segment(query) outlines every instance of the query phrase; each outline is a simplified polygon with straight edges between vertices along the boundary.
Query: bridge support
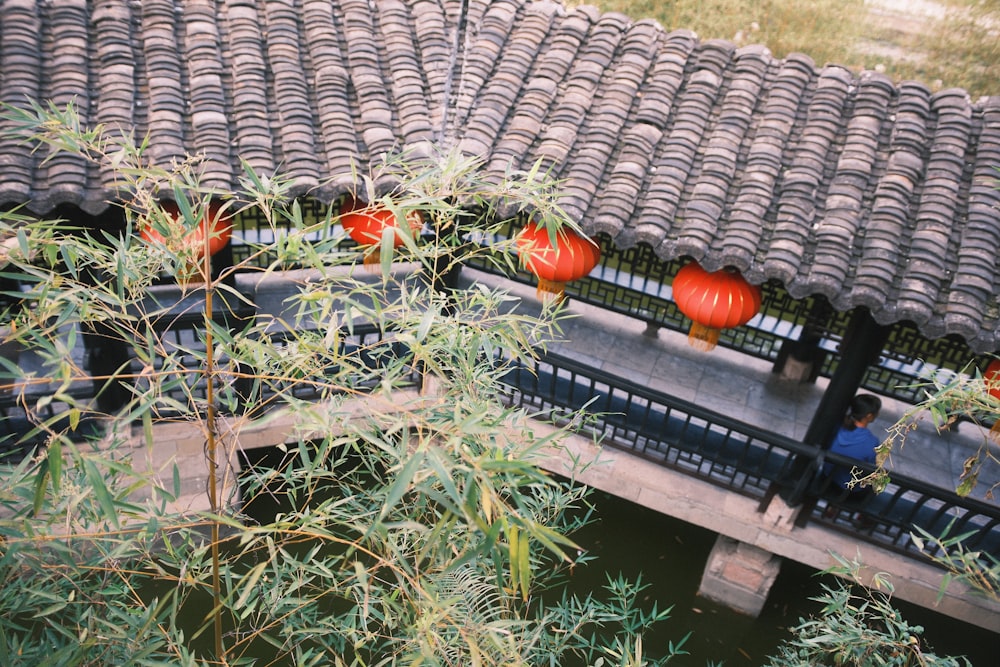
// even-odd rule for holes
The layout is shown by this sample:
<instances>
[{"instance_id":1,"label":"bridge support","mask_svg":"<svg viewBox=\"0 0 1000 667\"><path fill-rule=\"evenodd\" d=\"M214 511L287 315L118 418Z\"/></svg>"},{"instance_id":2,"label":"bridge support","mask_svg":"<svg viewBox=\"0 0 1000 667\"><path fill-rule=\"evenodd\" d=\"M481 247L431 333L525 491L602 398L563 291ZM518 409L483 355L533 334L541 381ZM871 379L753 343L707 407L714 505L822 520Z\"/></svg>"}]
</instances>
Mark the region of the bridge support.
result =
<instances>
[{"instance_id":1,"label":"bridge support","mask_svg":"<svg viewBox=\"0 0 1000 667\"><path fill-rule=\"evenodd\" d=\"M698 592L701 596L724 605L738 612L757 617L762 610L772 586L780 570L781 560L779 556L760 548L719 534L706 564Z\"/></svg>"}]
</instances>

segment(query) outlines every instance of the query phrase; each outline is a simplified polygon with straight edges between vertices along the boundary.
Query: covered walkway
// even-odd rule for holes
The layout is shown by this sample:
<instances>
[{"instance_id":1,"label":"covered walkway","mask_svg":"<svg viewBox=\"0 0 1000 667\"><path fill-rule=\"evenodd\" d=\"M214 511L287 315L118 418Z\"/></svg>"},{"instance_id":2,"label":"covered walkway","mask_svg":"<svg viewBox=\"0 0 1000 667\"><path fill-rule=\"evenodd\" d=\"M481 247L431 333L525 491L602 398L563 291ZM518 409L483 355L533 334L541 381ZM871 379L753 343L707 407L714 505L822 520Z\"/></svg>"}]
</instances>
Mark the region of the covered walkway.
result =
<instances>
[{"instance_id":1,"label":"covered walkway","mask_svg":"<svg viewBox=\"0 0 1000 667\"><path fill-rule=\"evenodd\" d=\"M545 0L469 2L467 16L455 0L330 0L288 8L260 0L233 6L158 0L140 3L111 0L100 3L9 2L0 11L0 54L4 61L0 100L27 112L32 104L77 105L81 122L149 137L151 158L161 166L191 154L203 156L204 184L225 192L238 191L243 159L258 174L282 173L290 179L290 194L328 204L356 189L355 170L378 172L386 154L401 147L421 156L446 148L481 158L490 177L539 164L563 183L562 206L584 231L622 252L648 249L647 266L630 268L633 277L665 287L677 261L695 259L709 269L736 267L754 284L781 284L791 300L824 299L839 313L865 311L881 326L911 322L926 341L960 336L974 353L993 353L1000 345L996 248L1000 233L995 167L1000 156L1000 95L972 101L964 91L895 82L875 72L856 73L835 64L819 66L804 54L777 58L760 46L741 47L617 14ZM810 385L782 379L771 372L772 362L719 348L710 354L695 352L680 334L574 302L575 319L554 351L608 375L800 444L823 400L824 379ZM123 226L107 206L120 195L111 172L70 155L49 158L19 136L0 137L0 205L23 205L34 214L88 215L87 228L118 230ZM892 470L947 491L955 488L964 461L988 441L971 424L942 436L925 424L892 459ZM851 537L847 522L806 526L821 531L813 546ZM731 525L787 520L756 511L753 519L714 511ZM907 407L888 400L877 426L889 426ZM780 536L764 545L743 534L732 537L785 556ZM995 466L983 472L979 495L1000 477ZM718 507L760 502L731 492ZM383 178L374 195L384 196L394 184ZM703 500L709 492L689 488L684 496ZM469 270L463 280L494 280ZM623 272L620 261L601 270ZM530 298L531 287L510 286Z\"/></svg>"},{"instance_id":2,"label":"covered walkway","mask_svg":"<svg viewBox=\"0 0 1000 667\"><path fill-rule=\"evenodd\" d=\"M653 421L637 425L626 412L616 421L625 427L606 440L611 446L598 448L586 437L571 437L568 449L585 462L598 462L579 475L582 482L719 533L728 549L752 556L744 571L777 574L776 557L793 559L819 569L831 566L830 550L852 557L856 553L872 568L894 574L900 598L933 608L944 571L927 563L908 540L912 522L927 520L929 509L945 516L966 516L984 548L993 549L999 536L1000 504L990 500L985 508L960 506L948 498L958 482L964 460L986 442L985 435L969 423L956 432L937 434L925 424L893 459L891 468L898 474L935 486L940 492L915 493L913 485L902 488L900 507L870 507L873 527L859 532L853 521L853 512L840 507L833 517L819 516L831 500L822 498L818 507L786 504L782 498L766 499L767 485L782 476L791 458L807 449L802 440L827 382L821 378L814 384L784 379L772 372L770 362L720 347L707 354L691 348L683 334L667 330L651 331L643 321L577 302L568 304L573 317L564 324L565 340L547 350L615 382L627 383L656 395L660 423L701 424L686 433L670 435ZM204 501L204 464L201 438L164 434L157 435L157 454L165 461L176 455L187 488ZM951 592L938 610L1000 633L1000 610L959 590ZM514 391L534 401L546 417L559 412L543 388L514 384ZM246 286L262 309L281 304L281 291L271 282L254 287ZM517 307L525 311L540 308L532 287L505 279L502 286L521 298ZM275 445L281 438L268 431L255 436L241 434L241 448ZM466 288L476 281L500 286L501 278L469 269L461 275ZM888 427L908 406L889 400L878 425ZM977 497L1000 478L994 463L984 472ZM568 473L566 452L544 463L554 472ZM762 465L733 458L725 448L765 459ZM702 435L716 444L693 450L684 442ZM590 392L583 383L582 401L614 393L604 388ZM195 321L178 322L178 333L194 334ZM665 463L675 454L685 459L680 467ZM755 583L764 600L771 583ZM639 440L645 449L635 452ZM30 366L30 355L21 364Z\"/></svg>"},{"instance_id":3,"label":"covered walkway","mask_svg":"<svg viewBox=\"0 0 1000 667\"><path fill-rule=\"evenodd\" d=\"M954 583L940 603L937 595L945 572L920 557L909 543L909 529L885 526L860 530L852 511L818 519L827 500L820 499L820 507L788 505L779 498L762 507L755 498L678 471L650 458L612 446L597 446L586 436L570 437L566 451L554 453L543 465L556 473L574 475L587 484L643 506L719 533L720 537L702 584L704 589L713 569L723 571L737 559L748 580L737 582L735 603L751 610L767 598L769 575L776 575L782 557L822 569L834 564L832 553L861 560L869 572L890 572L899 598L1000 633L1000 607ZM568 305L574 317L564 325L565 340L548 350L601 372L695 404L730 418L801 442L827 383L822 377L813 384L784 379L772 372L771 363L720 347L707 354L689 346L683 334L667 330L651 330L643 322L578 302ZM985 445L997 449L980 428L968 423L955 430L938 433L926 418L893 456L889 468L898 475L913 478L952 493L959 482L965 460ZM985 467L973 497L1000 507L988 492L1000 479L1000 466L992 460ZM885 396L883 411L875 427L887 429L911 407ZM503 285L521 298L518 309L538 309L532 287L508 282ZM462 276L467 286L477 281L496 285L498 277L467 270ZM898 533L894 546L888 537L894 530Z\"/></svg>"},{"instance_id":4,"label":"covered walkway","mask_svg":"<svg viewBox=\"0 0 1000 667\"><path fill-rule=\"evenodd\" d=\"M563 326L565 341L551 347L551 351L570 357L608 374L646 386L652 390L692 402L729 417L800 441L804 437L828 382L821 376L813 384L784 379L772 371L773 363L719 346L708 354L691 348L684 335L667 329L651 330L644 322L579 302L571 302L569 310L575 316ZM989 441L986 432L970 422L948 431L937 432L927 415L918 430L908 435L905 446L893 454L889 469L951 491L959 484L965 460L986 445L999 455L997 445ZM912 406L883 396L883 410L872 430L887 429ZM994 460L986 465L973 496L984 500L991 485L1000 482L1000 467ZM522 297L521 308L539 308L532 287L504 280L504 287ZM500 278L468 270L462 279L499 285Z\"/></svg>"}]
</instances>

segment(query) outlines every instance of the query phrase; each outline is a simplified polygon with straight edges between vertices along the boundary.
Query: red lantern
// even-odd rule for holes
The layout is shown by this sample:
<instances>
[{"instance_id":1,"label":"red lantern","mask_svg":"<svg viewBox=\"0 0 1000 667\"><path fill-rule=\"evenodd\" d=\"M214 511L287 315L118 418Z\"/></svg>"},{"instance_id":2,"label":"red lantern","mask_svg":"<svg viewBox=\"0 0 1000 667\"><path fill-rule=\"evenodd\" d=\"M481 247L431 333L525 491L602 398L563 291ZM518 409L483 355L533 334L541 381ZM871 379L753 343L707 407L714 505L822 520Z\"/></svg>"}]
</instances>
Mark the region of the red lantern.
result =
<instances>
[{"instance_id":1,"label":"red lantern","mask_svg":"<svg viewBox=\"0 0 1000 667\"><path fill-rule=\"evenodd\" d=\"M989 395L1000 401L1000 358L995 358L989 363L984 372L983 377Z\"/></svg>"},{"instance_id":2,"label":"red lantern","mask_svg":"<svg viewBox=\"0 0 1000 667\"><path fill-rule=\"evenodd\" d=\"M171 221L167 239L147 221L139 227L140 236L146 243L164 245L173 252L186 255L188 259L188 267L179 272L178 279L185 281L189 280L198 272L200 263L204 256L206 232L208 236L208 252L210 256L215 254L229 242L232 232L231 218L223 212L222 206L219 202L211 201L205 208L203 216L196 228L189 231L183 227L180 210L174 202L167 200L160 205Z\"/></svg>"},{"instance_id":3,"label":"red lantern","mask_svg":"<svg viewBox=\"0 0 1000 667\"><path fill-rule=\"evenodd\" d=\"M380 204L365 204L349 196L341 206L339 213L341 225L354 241L363 247L367 246L372 248L365 255L364 266L376 270L381 261L380 249L383 230L387 227L399 227L397 217L394 211ZM417 211L411 211L406 216L406 221L412 233L416 234L423 225L422 215ZM403 236L397 228L393 241L393 248L400 247L404 242Z\"/></svg>"},{"instance_id":4,"label":"red lantern","mask_svg":"<svg viewBox=\"0 0 1000 667\"><path fill-rule=\"evenodd\" d=\"M983 374L983 378L987 392L994 399L1000 400L1000 358L994 358L988 365ZM993 421L989 433L994 442L1000 442L1000 419Z\"/></svg>"},{"instance_id":5,"label":"red lantern","mask_svg":"<svg viewBox=\"0 0 1000 667\"><path fill-rule=\"evenodd\" d=\"M564 294L565 283L584 277L595 267L600 258L600 248L596 242L568 228L561 229L556 232L556 245L553 249L548 230L543 226L531 221L516 236L516 247L518 255L525 268L538 278L537 294L540 299L553 298L561 300Z\"/></svg>"},{"instance_id":6,"label":"red lantern","mask_svg":"<svg viewBox=\"0 0 1000 667\"><path fill-rule=\"evenodd\" d=\"M229 217L222 214L221 204L213 201L208 204L205 211L206 217L203 217L196 229L183 235L171 246L171 240L166 239L150 224L141 225L140 234L141 238L147 242L167 245L173 249L189 249L200 259L203 255L207 222L211 224L208 242L209 255L213 255L223 248L231 238L232 226ZM177 205L173 202L168 200L161 204L162 209L175 223L179 223L181 215Z\"/></svg>"},{"instance_id":7,"label":"red lantern","mask_svg":"<svg viewBox=\"0 0 1000 667\"><path fill-rule=\"evenodd\" d=\"M692 346L708 351L716 347L720 330L740 326L746 323L759 311L761 304L761 292L759 287L749 284L737 270L729 269L708 273L696 262L691 262L678 271L672 286L674 300L681 312L693 321L689 334L689 341Z\"/></svg>"}]
</instances>

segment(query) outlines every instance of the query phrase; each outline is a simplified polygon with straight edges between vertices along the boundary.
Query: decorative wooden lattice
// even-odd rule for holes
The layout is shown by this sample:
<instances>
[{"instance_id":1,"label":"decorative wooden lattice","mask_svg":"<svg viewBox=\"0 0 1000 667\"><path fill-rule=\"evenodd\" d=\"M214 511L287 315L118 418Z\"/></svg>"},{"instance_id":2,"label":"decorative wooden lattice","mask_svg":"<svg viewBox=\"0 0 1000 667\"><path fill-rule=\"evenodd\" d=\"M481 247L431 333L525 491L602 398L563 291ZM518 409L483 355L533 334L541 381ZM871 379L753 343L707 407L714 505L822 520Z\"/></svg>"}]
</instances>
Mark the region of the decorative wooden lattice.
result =
<instances>
[{"instance_id":1,"label":"decorative wooden lattice","mask_svg":"<svg viewBox=\"0 0 1000 667\"><path fill-rule=\"evenodd\" d=\"M645 244L622 250L613 246L607 237L601 237L601 260L589 276L566 285L566 297L645 321L649 326L684 332L689 324L672 300L670 284L682 262L661 259ZM763 302L760 314L743 327L722 331L718 344L758 358L775 361L785 341L810 341L823 351L818 374L831 376L839 361L840 346L848 326L851 314L834 311L821 296L794 300L777 281L762 284ZM983 367L985 358L976 356L960 338L952 337L931 340L921 335L913 325L904 322L894 325L878 363L870 368L863 382L864 389L912 403L920 397L920 390L914 386L939 369L960 372L972 361ZM248 248L237 239L250 235L262 241L271 233L260 216L245 211L235 222L233 255L236 262L246 257ZM322 221L328 211L316 201L302 201L303 216L307 220ZM467 265L485 272L496 272L496 265L482 258L472 258ZM510 239L518 228L512 224L494 239L483 239L483 243ZM534 284L535 277L520 269L511 279L527 284ZM269 260L261 257L260 264Z\"/></svg>"}]
</instances>

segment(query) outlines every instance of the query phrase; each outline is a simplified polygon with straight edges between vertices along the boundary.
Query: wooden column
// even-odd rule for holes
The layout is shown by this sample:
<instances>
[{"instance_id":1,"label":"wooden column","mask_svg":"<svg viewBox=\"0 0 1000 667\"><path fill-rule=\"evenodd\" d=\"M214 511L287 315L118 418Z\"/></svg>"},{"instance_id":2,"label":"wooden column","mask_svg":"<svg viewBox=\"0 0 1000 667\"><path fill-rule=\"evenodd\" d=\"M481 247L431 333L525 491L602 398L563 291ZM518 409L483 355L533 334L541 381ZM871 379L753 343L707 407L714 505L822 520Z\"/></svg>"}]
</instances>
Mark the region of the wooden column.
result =
<instances>
[{"instance_id":1,"label":"wooden column","mask_svg":"<svg viewBox=\"0 0 1000 667\"><path fill-rule=\"evenodd\" d=\"M132 357L131 346L125 338L122 329L108 322L83 323L81 327L86 369L95 378L93 385L98 411L108 415L117 413L128 404L133 395L131 380L117 377L129 373L129 363ZM90 215L75 207L65 206L58 208L54 215L66 221L68 225L98 240L103 239L102 234L121 237L126 229L126 218L124 210L117 205L111 204L102 214ZM84 280L92 284L117 278L106 274L96 275L89 269L83 275Z\"/></svg>"},{"instance_id":2,"label":"wooden column","mask_svg":"<svg viewBox=\"0 0 1000 667\"><path fill-rule=\"evenodd\" d=\"M804 439L805 444L813 444L828 448L853 398L859 390L868 368L878 361L887 340L891 327L877 324L867 309L860 306L854 310L846 333L840 347L840 359L807 430Z\"/></svg>"},{"instance_id":3,"label":"wooden column","mask_svg":"<svg viewBox=\"0 0 1000 667\"><path fill-rule=\"evenodd\" d=\"M814 296L798 340L784 340L778 353L772 372L777 374L784 380L815 383L828 353L819 345L828 328L829 321L833 313L833 308L824 296Z\"/></svg>"},{"instance_id":4,"label":"wooden column","mask_svg":"<svg viewBox=\"0 0 1000 667\"><path fill-rule=\"evenodd\" d=\"M854 397L859 391L868 368L877 362L883 350L891 327L877 324L866 308L859 307L854 310L847 330L840 346L840 359L835 370L814 414L803 440L808 445L815 445L823 449L828 449ZM816 495L810 495L809 486L819 470L809 461L798 461L793 467L799 479L785 499L790 506L802 505L794 525L801 527L805 525L817 500Z\"/></svg>"},{"instance_id":5,"label":"wooden column","mask_svg":"<svg viewBox=\"0 0 1000 667\"><path fill-rule=\"evenodd\" d=\"M860 307L855 309L840 347L840 359L814 414L803 440L804 444L828 448L853 398L858 391L869 367L878 361L892 327L877 324L867 309ZM780 494L789 506L795 507L801 504L816 470L813 457L802 455L793 459L781 481L772 483L758 506L758 511L765 511L775 495ZM804 507L800 513L801 521L797 520L796 525L801 525L808 517L810 507Z\"/></svg>"}]
</instances>

